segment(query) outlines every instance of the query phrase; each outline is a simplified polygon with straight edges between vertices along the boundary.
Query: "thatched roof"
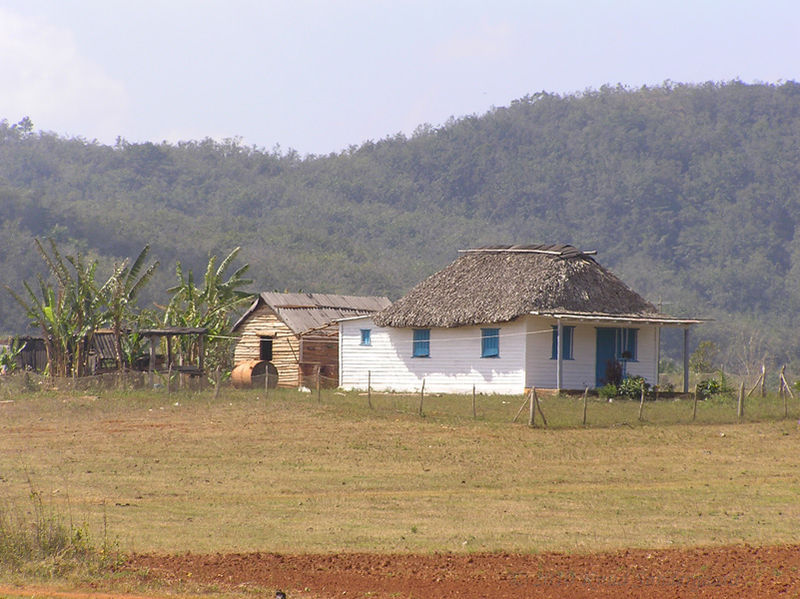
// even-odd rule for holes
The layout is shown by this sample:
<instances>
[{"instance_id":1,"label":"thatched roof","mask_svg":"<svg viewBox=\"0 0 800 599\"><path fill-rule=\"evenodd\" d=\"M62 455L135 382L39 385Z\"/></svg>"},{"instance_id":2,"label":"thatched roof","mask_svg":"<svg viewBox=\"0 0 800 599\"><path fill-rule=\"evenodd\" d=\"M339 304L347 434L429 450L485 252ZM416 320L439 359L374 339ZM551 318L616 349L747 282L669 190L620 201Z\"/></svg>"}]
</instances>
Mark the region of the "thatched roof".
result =
<instances>
[{"instance_id":1,"label":"thatched roof","mask_svg":"<svg viewBox=\"0 0 800 599\"><path fill-rule=\"evenodd\" d=\"M532 245L528 246L495 246L463 251L460 257L447 267L424 280L393 304L375 315L374 320L378 326L405 327L447 327L506 322L528 313L645 318L662 318L657 309L593 259L589 254L568 245Z\"/></svg>"}]
</instances>

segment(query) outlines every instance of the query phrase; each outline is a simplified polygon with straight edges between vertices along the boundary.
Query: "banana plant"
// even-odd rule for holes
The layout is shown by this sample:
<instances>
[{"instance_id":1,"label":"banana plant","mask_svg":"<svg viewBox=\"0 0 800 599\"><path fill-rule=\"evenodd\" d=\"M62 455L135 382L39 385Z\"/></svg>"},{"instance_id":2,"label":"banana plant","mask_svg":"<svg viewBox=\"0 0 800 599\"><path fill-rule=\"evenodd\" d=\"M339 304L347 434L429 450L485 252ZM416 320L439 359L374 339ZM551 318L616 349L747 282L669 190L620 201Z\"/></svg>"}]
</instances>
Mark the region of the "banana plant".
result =
<instances>
[{"instance_id":1,"label":"banana plant","mask_svg":"<svg viewBox=\"0 0 800 599\"><path fill-rule=\"evenodd\" d=\"M112 328L119 371L124 372L127 360L123 346L123 328L128 328L130 324L138 318L135 309L135 301L139 292L150 280L159 265L158 261L153 262L149 266L145 266L150 249L150 245L146 245L131 265L128 259L116 264L112 274L100 290L100 295L105 307L105 318ZM129 334L138 334L129 331Z\"/></svg>"},{"instance_id":2,"label":"banana plant","mask_svg":"<svg viewBox=\"0 0 800 599\"><path fill-rule=\"evenodd\" d=\"M227 344L226 337L230 331L231 323L230 315L242 305L251 301L253 294L239 288L252 284L252 280L243 278L250 266L246 264L229 275L225 274L241 250L238 246L233 250L217 265L217 256L211 256L206 268L202 288L196 287L191 269L185 274L180 263L175 266L178 284L167 291L172 295L164 314L164 323L171 326L200 327L208 329L209 341L206 347L206 353L214 362L219 354L219 346ZM185 345L189 342L183 339L181 348L188 353L191 359L197 358L197 345Z\"/></svg>"}]
</instances>

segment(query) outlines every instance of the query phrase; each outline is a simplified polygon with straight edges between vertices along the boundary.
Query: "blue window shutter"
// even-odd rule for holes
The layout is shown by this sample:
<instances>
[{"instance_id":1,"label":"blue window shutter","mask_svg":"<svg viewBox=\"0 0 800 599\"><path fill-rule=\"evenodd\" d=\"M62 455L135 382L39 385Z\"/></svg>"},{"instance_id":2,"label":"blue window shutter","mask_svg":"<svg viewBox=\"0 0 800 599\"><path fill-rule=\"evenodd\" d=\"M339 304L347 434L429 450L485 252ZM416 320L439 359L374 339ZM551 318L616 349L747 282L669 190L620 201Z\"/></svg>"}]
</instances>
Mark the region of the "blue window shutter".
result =
<instances>
[{"instance_id":1,"label":"blue window shutter","mask_svg":"<svg viewBox=\"0 0 800 599\"><path fill-rule=\"evenodd\" d=\"M361 329L361 346L371 346L371 329Z\"/></svg>"},{"instance_id":2,"label":"blue window shutter","mask_svg":"<svg viewBox=\"0 0 800 599\"><path fill-rule=\"evenodd\" d=\"M484 358L494 358L499 357L499 328L484 328L480 330L482 334L481 357Z\"/></svg>"},{"instance_id":3,"label":"blue window shutter","mask_svg":"<svg viewBox=\"0 0 800 599\"><path fill-rule=\"evenodd\" d=\"M430 357L430 329L414 329L413 334L413 346L412 357Z\"/></svg>"},{"instance_id":4,"label":"blue window shutter","mask_svg":"<svg viewBox=\"0 0 800 599\"><path fill-rule=\"evenodd\" d=\"M562 326L564 337L562 344L562 359L569 360L573 360L573 344L574 326ZM552 338L551 359L557 359L558 335L558 328L556 325L552 325Z\"/></svg>"},{"instance_id":5,"label":"blue window shutter","mask_svg":"<svg viewBox=\"0 0 800 599\"><path fill-rule=\"evenodd\" d=\"M627 338L626 349L629 355L629 360L633 361L637 361L638 339L638 329L627 329Z\"/></svg>"}]
</instances>

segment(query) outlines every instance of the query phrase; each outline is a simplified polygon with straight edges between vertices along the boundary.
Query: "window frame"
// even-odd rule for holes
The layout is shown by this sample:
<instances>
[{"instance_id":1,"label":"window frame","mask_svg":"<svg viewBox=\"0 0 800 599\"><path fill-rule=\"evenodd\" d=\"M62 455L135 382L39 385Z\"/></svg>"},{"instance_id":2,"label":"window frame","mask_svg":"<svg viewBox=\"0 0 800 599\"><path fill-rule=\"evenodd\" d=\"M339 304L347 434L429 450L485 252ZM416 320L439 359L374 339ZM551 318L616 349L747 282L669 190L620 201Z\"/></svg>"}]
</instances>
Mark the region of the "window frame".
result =
<instances>
[{"instance_id":1,"label":"window frame","mask_svg":"<svg viewBox=\"0 0 800 599\"><path fill-rule=\"evenodd\" d=\"M423 329L413 329L412 352L412 358L430 358L430 328L425 328Z\"/></svg>"},{"instance_id":2,"label":"window frame","mask_svg":"<svg viewBox=\"0 0 800 599\"><path fill-rule=\"evenodd\" d=\"M499 342L500 338L500 328L496 327L492 328L481 328L481 358L486 358L493 359L500 358L500 346Z\"/></svg>"},{"instance_id":3,"label":"window frame","mask_svg":"<svg viewBox=\"0 0 800 599\"><path fill-rule=\"evenodd\" d=\"M617 360L628 362L638 362L638 328L619 327L617 330L617 337L619 349ZM630 354L630 357L623 357L626 352Z\"/></svg>"},{"instance_id":4,"label":"window frame","mask_svg":"<svg viewBox=\"0 0 800 599\"><path fill-rule=\"evenodd\" d=\"M574 337L575 325L562 325L562 331L564 331L564 338L562 342L562 360L574 360ZM558 357L557 353L558 343L558 325L552 325L552 333L551 360L556 360Z\"/></svg>"},{"instance_id":5,"label":"window frame","mask_svg":"<svg viewBox=\"0 0 800 599\"><path fill-rule=\"evenodd\" d=\"M259 360L271 362L274 356L274 336L268 335L259 335ZM268 347L268 352L264 350ZM267 352L269 357L266 357Z\"/></svg>"},{"instance_id":6,"label":"window frame","mask_svg":"<svg viewBox=\"0 0 800 599\"><path fill-rule=\"evenodd\" d=\"M371 347L371 328L361 328L360 331L360 346Z\"/></svg>"}]
</instances>

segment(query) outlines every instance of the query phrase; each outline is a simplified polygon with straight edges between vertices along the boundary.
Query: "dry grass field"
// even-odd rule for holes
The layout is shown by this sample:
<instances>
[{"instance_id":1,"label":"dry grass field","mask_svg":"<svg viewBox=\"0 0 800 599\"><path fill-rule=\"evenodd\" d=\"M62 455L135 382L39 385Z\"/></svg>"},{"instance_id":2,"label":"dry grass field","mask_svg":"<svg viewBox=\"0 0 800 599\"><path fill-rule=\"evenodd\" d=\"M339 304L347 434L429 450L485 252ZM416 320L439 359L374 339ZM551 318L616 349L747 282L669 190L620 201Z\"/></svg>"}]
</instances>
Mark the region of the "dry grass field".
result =
<instances>
[{"instance_id":1,"label":"dry grass field","mask_svg":"<svg viewBox=\"0 0 800 599\"><path fill-rule=\"evenodd\" d=\"M543 407L554 430L510 423L521 402L521 397L479 397L477 421L472 418L471 397L426 397L424 418L416 415L418 397L373 396L374 409L368 409L364 395L324 392L320 403L314 394L279 391L265 399L262 392L224 391L217 400L209 393L187 394L94 392L20 394L0 403L0 498L4 505L25 505L29 478L50 505L99 536L105 530L125 552L200 552L260 551L302 553L359 552L401 553L464 552L591 552L629 548L664 548L739 544L768 545L797 542L800 537L800 433L796 417L735 424L728 405L720 418L713 403L701 404L697 423L689 424L689 402L648 402L644 424L637 423L637 402L590 406L590 423L604 417L617 424L592 428L562 428L582 410L578 399L543 398ZM749 409L752 418L778 410L775 399ZM658 417L683 423L655 426Z\"/></svg>"}]
</instances>

